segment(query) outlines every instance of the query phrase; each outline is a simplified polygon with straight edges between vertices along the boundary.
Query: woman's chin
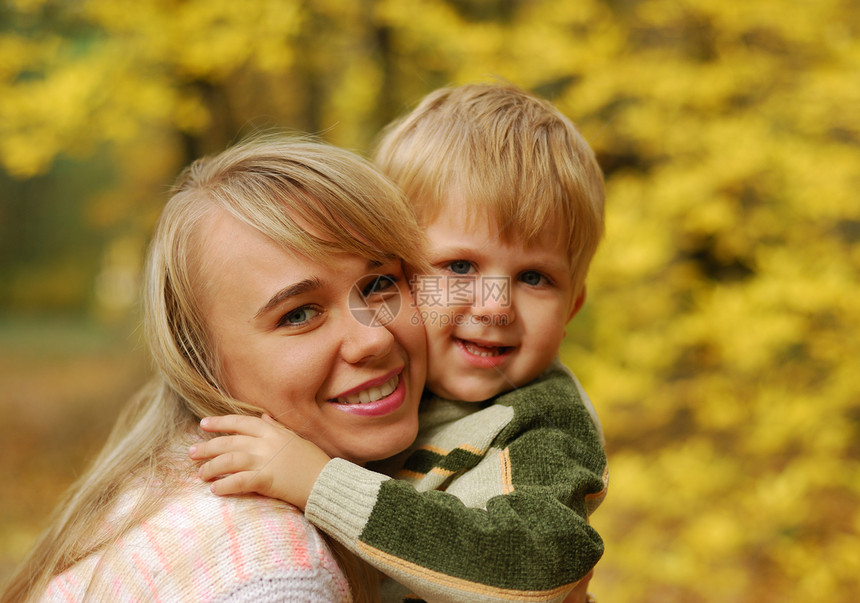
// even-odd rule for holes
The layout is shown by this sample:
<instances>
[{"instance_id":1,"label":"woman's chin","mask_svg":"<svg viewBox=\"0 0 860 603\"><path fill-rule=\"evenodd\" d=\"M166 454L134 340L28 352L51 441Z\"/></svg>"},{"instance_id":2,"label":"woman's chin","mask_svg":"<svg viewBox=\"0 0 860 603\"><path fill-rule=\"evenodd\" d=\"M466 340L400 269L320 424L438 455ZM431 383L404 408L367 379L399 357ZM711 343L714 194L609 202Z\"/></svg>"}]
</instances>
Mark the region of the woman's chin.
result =
<instances>
[{"instance_id":1,"label":"woman's chin","mask_svg":"<svg viewBox=\"0 0 860 603\"><path fill-rule=\"evenodd\" d=\"M417 435L418 428L417 419L411 424L403 424L391 429L390 433L376 435L372 435L349 450L343 450L341 454L335 455L357 464L362 465L368 462L383 460L394 456L409 447L414 441ZM372 445L368 446L371 441Z\"/></svg>"}]
</instances>

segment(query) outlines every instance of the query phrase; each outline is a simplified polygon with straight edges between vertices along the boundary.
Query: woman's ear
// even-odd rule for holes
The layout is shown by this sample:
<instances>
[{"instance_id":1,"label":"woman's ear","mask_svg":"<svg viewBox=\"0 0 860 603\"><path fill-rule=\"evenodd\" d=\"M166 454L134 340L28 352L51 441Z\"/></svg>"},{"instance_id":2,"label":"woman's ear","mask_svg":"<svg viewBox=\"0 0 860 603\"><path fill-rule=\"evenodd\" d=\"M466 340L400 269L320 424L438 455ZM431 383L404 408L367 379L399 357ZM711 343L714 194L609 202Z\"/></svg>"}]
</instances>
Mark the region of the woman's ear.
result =
<instances>
[{"instance_id":1,"label":"woman's ear","mask_svg":"<svg viewBox=\"0 0 860 603\"><path fill-rule=\"evenodd\" d=\"M572 307L568 320L569 321L578 313L584 304L586 297L586 288L584 284L582 289L575 301Z\"/></svg>"}]
</instances>

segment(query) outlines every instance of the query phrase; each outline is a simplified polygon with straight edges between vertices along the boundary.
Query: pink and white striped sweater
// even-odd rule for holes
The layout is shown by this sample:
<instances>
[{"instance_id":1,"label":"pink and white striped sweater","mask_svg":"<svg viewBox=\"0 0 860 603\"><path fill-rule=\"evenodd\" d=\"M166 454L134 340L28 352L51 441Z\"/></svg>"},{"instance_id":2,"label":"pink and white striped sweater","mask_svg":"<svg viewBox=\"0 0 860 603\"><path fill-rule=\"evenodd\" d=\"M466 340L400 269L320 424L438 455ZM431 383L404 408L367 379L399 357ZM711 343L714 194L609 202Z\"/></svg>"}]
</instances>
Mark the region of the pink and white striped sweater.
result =
<instances>
[{"instance_id":1,"label":"pink and white striped sweater","mask_svg":"<svg viewBox=\"0 0 860 603\"><path fill-rule=\"evenodd\" d=\"M88 557L52 580L43 597L43 601L60 602L98 601L127 602L151 601L176 602L230 601L235 602L346 602L352 600L347 582L327 545L298 509L284 502L255 495L224 497L214 496L200 480L191 479L154 514L136 526L115 544ZM116 513L128 512L132 498L126 497Z\"/></svg>"}]
</instances>

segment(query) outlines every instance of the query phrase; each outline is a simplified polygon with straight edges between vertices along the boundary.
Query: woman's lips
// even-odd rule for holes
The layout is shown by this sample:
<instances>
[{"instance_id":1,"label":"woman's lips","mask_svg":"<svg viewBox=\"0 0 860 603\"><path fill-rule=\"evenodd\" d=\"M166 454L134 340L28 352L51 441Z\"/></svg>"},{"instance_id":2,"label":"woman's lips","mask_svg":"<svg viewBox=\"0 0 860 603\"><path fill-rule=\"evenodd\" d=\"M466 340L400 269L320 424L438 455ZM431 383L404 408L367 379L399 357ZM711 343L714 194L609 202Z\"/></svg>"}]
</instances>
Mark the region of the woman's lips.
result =
<instances>
[{"instance_id":1,"label":"woman's lips","mask_svg":"<svg viewBox=\"0 0 860 603\"><path fill-rule=\"evenodd\" d=\"M354 404L374 402L392 393L396 388L399 382L399 375L395 374L394 376L379 385L371 386L366 385L361 388L353 389L349 394L338 396L334 401L344 404Z\"/></svg>"},{"instance_id":2,"label":"woman's lips","mask_svg":"<svg viewBox=\"0 0 860 603\"><path fill-rule=\"evenodd\" d=\"M381 376L373 379L368 380L356 386L342 392L330 398L329 401L335 401L341 398L345 398L365 390L382 385L389 381L395 376L400 374L404 367L402 366L388 372Z\"/></svg>"},{"instance_id":3,"label":"woman's lips","mask_svg":"<svg viewBox=\"0 0 860 603\"><path fill-rule=\"evenodd\" d=\"M398 409L403 403L406 398L406 390L405 381L401 377L403 366L382 377L368 381L357 387L351 389L337 397L329 400L336 408L354 415L373 417L387 415Z\"/></svg>"}]
</instances>

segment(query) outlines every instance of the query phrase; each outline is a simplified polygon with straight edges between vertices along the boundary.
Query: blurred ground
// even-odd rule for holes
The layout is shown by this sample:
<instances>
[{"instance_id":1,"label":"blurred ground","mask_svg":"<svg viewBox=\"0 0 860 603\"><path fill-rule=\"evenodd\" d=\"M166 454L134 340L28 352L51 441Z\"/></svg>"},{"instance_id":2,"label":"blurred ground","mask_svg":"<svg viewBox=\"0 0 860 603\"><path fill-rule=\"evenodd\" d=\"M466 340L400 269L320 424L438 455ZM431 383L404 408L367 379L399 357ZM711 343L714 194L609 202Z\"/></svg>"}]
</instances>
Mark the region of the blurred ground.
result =
<instances>
[{"instance_id":1,"label":"blurred ground","mask_svg":"<svg viewBox=\"0 0 860 603\"><path fill-rule=\"evenodd\" d=\"M5 316L0 323L0 477L0 583L8 575L33 542L62 493L84 467L88 459L100 448L122 404L147 378L147 361L139 343L140 337L131 327L118 327L116 331L69 319L11 319Z\"/></svg>"}]
</instances>

